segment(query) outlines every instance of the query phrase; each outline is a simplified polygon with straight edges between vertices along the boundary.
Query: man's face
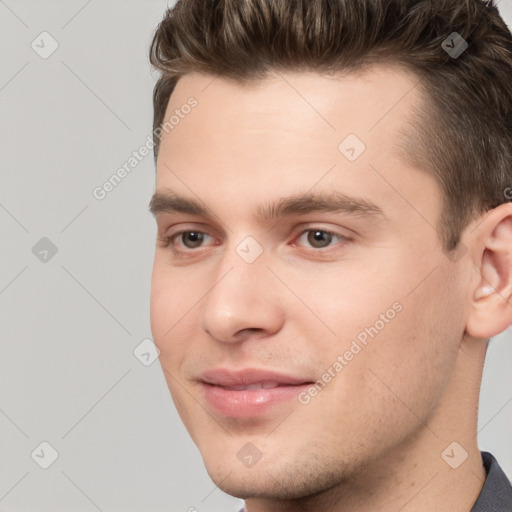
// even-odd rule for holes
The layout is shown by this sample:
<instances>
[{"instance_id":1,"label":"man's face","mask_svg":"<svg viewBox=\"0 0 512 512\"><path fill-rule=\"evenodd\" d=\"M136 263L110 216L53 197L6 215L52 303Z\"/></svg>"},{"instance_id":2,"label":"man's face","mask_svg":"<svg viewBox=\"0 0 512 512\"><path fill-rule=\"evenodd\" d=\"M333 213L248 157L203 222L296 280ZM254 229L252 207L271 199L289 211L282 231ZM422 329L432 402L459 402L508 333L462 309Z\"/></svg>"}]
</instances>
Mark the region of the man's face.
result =
<instances>
[{"instance_id":1,"label":"man's face","mask_svg":"<svg viewBox=\"0 0 512 512\"><path fill-rule=\"evenodd\" d=\"M165 376L180 416L200 450L209 474L222 489L237 496L299 497L328 488L397 453L421 433L442 402L453 371L464 326L464 284L457 266L444 255L435 229L441 210L441 192L433 178L398 159L399 130L407 130L406 117L420 99L415 77L391 67L378 66L362 75L323 77L314 73L276 75L253 88L198 74L186 75L179 81L167 108L166 121L193 96L198 102L162 140L157 168L156 193L174 196L169 204L160 203L157 219L159 239L171 238L169 247L157 241L152 281L151 324Z\"/></svg>"}]
</instances>

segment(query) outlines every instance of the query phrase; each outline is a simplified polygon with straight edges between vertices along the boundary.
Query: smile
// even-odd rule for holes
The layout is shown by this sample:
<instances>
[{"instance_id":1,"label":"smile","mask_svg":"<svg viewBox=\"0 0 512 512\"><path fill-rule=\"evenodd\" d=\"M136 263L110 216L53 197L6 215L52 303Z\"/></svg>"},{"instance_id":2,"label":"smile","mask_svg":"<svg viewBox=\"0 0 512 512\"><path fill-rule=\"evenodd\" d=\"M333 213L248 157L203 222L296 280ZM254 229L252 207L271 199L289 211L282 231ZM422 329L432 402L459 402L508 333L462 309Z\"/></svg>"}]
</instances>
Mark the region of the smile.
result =
<instances>
[{"instance_id":1,"label":"smile","mask_svg":"<svg viewBox=\"0 0 512 512\"><path fill-rule=\"evenodd\" d=\"M232 371L225 369L219 369L204 373L201 377L200 382L203 394L207 405L215 412L225 417L236 418L253 418L262 416L282 404L296 398L298 394L306 389L311 385L312 381L283 374L261 370L248 369L239 371Z\"/></svg>"}]
</instances>

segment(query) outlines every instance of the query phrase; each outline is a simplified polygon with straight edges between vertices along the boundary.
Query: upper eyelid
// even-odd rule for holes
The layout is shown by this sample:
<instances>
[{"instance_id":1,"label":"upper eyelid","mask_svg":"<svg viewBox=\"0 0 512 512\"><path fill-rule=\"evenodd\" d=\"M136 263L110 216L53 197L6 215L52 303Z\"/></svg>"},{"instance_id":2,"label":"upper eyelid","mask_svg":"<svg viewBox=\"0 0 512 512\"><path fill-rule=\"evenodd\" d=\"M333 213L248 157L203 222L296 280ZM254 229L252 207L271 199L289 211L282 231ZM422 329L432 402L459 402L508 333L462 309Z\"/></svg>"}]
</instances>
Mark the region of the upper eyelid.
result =
<instances>
[{"instance_id":1,"label":"upper eyelid","mask_svg":"<svg viewBox=\"0 0 512 512\"><path fill-rule=\"evenodd\" d=\"M218 231L215 229L207 228L200 224L196 224L195 226L190 225L189 227L182 227L182 223L157 231L162 233L162 238L171 239L176 237L184 233L191 232L199 232L216 238L220 237L217 234L212 234L212 230L215 233ZM180 228L175 230L172 228L177 228L178 225Z\"/></svg>"},{"instance_id":2,"label":"upper eyelid","mask_svg":"<svg viewBox=\"0 0 512 512\"><path fill-rule=\"evenodd\" d=\"M181 230L173 234L170 234L165 237L169 238L171 240L178 238L182 235L186 233L194 232L201 233L211 238L216 238L209 234L209 233L199 230L200 229L195 230L191 229L186 229L188 230Z\"/></svg>"},{"instance_id":3,"label":"upper eyelid","mask_svg":"<svg viewBox=\"0 0 512 512\"><path fill-rule=\"evenodd\" d=\"M319 230L345 237L346 238L357 235L354 231L346 227L338 227L342 232L338 232L338 230L322 226L323 222L319 221L315 222L306 222L300 223L300 225L292 230L295 236L311 230ZM198 231L207 234L211 236L211 231L217 234L220 230L214 227L213 228L202 223L195 223L192 222L188 223L179 223L162 230L165 236L174 226L178 226L190 224L190 227L182 227L177 231L172 236L185 232ZM343 232L350 232L350 234L344 234Z\"/></svg>"},{"instance_id":4,"label":"upper eyelid","mask_svg":"<svg viewBox=\"0 0 512 512\"><path fill-rule=\"evenodd\" d=\"M299 229L293 231L293 238L295 240L306 232L318 230L341 238L346 241L350 241L354 240L358 238L358 234L354 231L346 227L339 226L335 228L326 227L322 226L322 222L313 223L305 223L298 228Z\"/></svg>"},{"instance_id":5,"label":"upper eyelid","mask_svg":"<svg viewBox=\"0 0 512 512\"><path fill-rule=\"evenodd\" d=\"M300 237L309 232L320 231L324 233L332 235L336 237L339 237L343 239L348 239L349 237L343 234L332 231L326 229L322 229L316 228L312 227L314 228L307 228L302 230L298 232L298 234L294 236L294 240Z\"/></svg>"},{"instance_id":6,"label":"upper eyelid","mask_svg":"<svg viewBox=\"0 0 512 512\"><path fill-rule=\"evenodd\" d=\"M294 237L298 236L310 231L322 231L333 235L340 236L345 238L349 238L349 236L331 229L322 227L317 225L314 225L310 227L303 227L294 231ZM198 232L209 236L213 236L207 231L200 228L182 228L174 233L169 233L164 236L175 237L184 233L194 232Z\"/></svg>"}]
</instances>

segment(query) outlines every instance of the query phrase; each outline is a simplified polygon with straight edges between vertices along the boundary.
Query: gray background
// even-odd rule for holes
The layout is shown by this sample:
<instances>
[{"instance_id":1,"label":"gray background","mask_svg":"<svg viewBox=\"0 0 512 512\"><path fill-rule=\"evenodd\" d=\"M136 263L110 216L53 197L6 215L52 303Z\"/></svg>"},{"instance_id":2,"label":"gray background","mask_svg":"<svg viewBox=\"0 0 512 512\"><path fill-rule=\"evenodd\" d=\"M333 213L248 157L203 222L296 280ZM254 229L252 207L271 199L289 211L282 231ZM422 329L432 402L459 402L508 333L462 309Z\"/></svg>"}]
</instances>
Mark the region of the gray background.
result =
<instances>
[{"instance_id":1,"label":"gray background","mask_svg":"<svg viewBox=\"0 0 512 512\"><path fill-rule=\"evenodd\" d=\"M156 75L150 71L147 53L152 34L166 7L167 1L88 0L54 1L0 0L0 140L2 165L0 179L0 230L2 253L0 268L0 321L2 332L0 367L0 425L1 431L0 512L61 511L186 511L213 512L236 510L241 502L219 492L206 474L199 454L177 416L158 361L146 367L132 352L144 339L151 338L149 319L150 279L156 229L146 207L154 188L154 165L150 154L102 201L93 198L92 190L106 181L150 136L152 115L151 94ZM507 473L512 478L512 389L510 373L512 330L508 330L491 342L484 377L479 416L479 446L494 453ZM45 60L30 45L35 40L44 52L51 48L51 39L38 37L45 30L60 46ZM58 253L36 256L32 249L39 241L38 251L46 249L45 236L56 246ZM40 445L45 440L58 452L58 457L48 469L40 468L52 453ZM512 25L512 0L501 0L500 8L507 22Z\"/></svg>"}]
</instances>

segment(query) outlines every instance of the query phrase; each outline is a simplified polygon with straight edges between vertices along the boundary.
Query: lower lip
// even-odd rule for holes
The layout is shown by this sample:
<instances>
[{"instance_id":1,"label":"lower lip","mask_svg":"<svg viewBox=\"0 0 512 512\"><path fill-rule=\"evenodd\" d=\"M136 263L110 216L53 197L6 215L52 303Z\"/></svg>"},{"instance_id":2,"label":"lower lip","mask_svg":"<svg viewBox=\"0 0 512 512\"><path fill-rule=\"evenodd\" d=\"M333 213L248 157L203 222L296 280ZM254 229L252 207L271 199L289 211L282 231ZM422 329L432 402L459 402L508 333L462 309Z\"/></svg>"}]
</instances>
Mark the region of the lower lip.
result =
<instances>
[{"instance_id":1,"label":"lower lip","mask_svg":"<svg viewBox=\"0 0 512 512\"><path fill-rule=\"evenodd\" d=\"M271 389L229 390L221 387L203 383L202 386L206 400L217 412L226 417L239 418L250 418L260 416L264 414L274 407L282 403L296 398L299 393L309 388L312 384L280 386Z\"/></svg>"}]
</instances>

